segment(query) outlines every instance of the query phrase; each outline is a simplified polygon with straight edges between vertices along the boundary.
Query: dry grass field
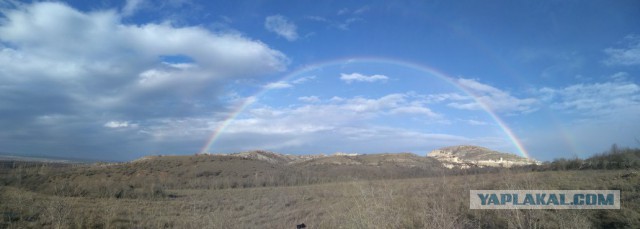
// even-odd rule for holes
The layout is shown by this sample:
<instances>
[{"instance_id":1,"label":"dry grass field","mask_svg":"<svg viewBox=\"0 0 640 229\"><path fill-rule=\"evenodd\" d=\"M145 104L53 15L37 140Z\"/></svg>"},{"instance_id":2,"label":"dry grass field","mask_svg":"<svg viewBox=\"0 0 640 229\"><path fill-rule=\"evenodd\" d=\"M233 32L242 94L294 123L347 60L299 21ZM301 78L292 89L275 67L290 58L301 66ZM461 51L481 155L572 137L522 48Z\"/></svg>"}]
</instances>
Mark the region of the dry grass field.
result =
<instances>
[{"instance_id":1,"label":"dry grass field","mask_svg":"<svg viewBox=\"0 0 640 229\"><path fill-rule=\"evenodd\" d=\"M161 181L151 179L146 185L134 184L127 195L112 193L107 185L122 185L122 182L111 181L101 175L94 179L72 179L71 171L90 171L94 169L65 167L59 168L46 168L35 166L4 170L1 174L4 185L0 187L0 228L295 228L296 224L304 223L310 228L638 228L640 224L640 178L636 170L602 170L519 172L505 169L481 174L457 175L443 174L420 178L392 179L364 179L284 186L207 188L208 186L160 187ZM470 189L620 189L622 197L622 210L469 210L469 193ZM108 194L76 193L77 189L68 186L100 186ZM42 182L48 185L36 185L28 182ZM62 182L61 176L69 178L69 182ZM100 190L100 188L86 188L86 190ZM129 178L135 182L135 173Z\"/></svg>"}]
</instances>

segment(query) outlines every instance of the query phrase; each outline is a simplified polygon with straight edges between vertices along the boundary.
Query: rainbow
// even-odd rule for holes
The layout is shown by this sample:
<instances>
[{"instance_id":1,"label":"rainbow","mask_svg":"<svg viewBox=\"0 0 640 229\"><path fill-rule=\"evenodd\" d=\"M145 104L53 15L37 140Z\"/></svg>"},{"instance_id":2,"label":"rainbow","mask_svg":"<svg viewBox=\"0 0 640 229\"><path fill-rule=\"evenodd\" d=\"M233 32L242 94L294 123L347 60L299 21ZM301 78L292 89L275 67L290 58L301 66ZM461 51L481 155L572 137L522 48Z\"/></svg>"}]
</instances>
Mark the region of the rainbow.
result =
<instances>
[{"instance_id":1,"label":"rainbow","mask_svg":"<svg viewBox=\"0 0 640 229\"><path fill-rule=\"evenodd\" d=\"M402 67L405 67L428 73L450 84L461 91L472 97L495 122L502 130L511 143L515 146L521 156L532 159L529 154L517 137L504 121L493 111L489 105L483 102L475 95L466 88L460 85L454 78L449 76L434 68L427 66L411 62L394 59L375 57L354 57L350 58L344 58L325 61L303 66L287 74L278 81L287 81L295 77L299 77L303 73L329 66L340 65L357 62L361 62L375 64L390 64ZM206 153L221 135L228 126L249 106L254 103L255 99L260 97L270 89L262 89L247 99L228 115L228 117L215 128L203 147L201 148L200 153Z\"/></svg>"}]
</instances>

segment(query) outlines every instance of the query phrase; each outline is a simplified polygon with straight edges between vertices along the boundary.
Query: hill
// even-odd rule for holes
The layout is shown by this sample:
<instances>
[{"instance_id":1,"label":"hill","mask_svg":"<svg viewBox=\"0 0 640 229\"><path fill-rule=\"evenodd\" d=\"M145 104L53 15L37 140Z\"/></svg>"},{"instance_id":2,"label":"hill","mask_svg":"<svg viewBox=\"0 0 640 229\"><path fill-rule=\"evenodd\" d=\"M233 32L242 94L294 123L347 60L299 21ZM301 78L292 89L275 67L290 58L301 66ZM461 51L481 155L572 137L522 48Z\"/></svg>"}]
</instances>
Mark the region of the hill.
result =
<instances>
[{"instance_id":1,"label":"hill","mask_svg":"<svg viewBox=\"0 0 640 229\"><path fill-rule=\"evenodd\" d=\"M346 154L302 156L281 154L265 151L253 151L231 154L175 156L152 156L125 163L67 164L16 162L0 169L0 228L272 228L288 228L302 223L315 228L610 228L637 228L640 223L640 178L637 168L638 149L622 149L612 148L611 152L583 160L559 160L539 166L528 166L517 168L446 169L436 156L468 161L496 160L513 161L519 160L481 147L459 146L445 148L428 157L421 157L411 153L358 155ZM549 190L562 189L583 190L621 190L621 209L580 211L530 210L469 211L468 196L470 190L496 190L500 189ZM580 169L580 171L561 171L566 169ZM592 170L596 168L604 168L613 170Z\"/></svg>"},{"instance_id":2,"label":"hill","mask_svg":"<svg viewBox=\"0 0 640 229\"><path fill-rule=\"evenodd\" d=\"M431 151L427 156L439 160L445 167L452 168L491 167L507 167L537 164L541 162L518 156L514 154L500 152L483 147L467 145L462 145L460 146L456 146L446 147Z\"/></svg>"},{"instance_id":3,"label":"hill","mask_svg":"<svg viewBox=\"0 0 640 229\"><path fill-rule=\"evenodd\" d=\"M101 163L78 165L52 172L46 172L56 168L23 164L39 174L26 179L14 180L5 180L5 184L10 185L16 182L31 190L37 190L52 194L61 193L66 196L84 196L125 198L130 197L163 195L161 190L172 189L216 189L283 186L302 185L346 181L410 178L438 175L445 169L439 161L409 153L389 154L347 155L343 154L329 155L288 155L265 151L249 151L232 154L203 154L183 156L148 156L126 163ZM65 184L61 190L61 183Z\"/></svg>"},{"instance_id":4,"label":"hill","mask_svg":"<svg viewBox=\"0 0 640 229\"><path fill-rule=\"evenodd\" d=\"M204 154L173 156L148 156L130 162L112 163L76 164L57 171L55 166L23 163L18 164L36 171L36 175L14 180L9 178L3 182L8 185L18 182L24 187L49 193L61 193L66 196L84 196L125 198L130 197L164 195L162 190L179 189L216 189L289 186L363 180L397 179L426 177L439 175L449 168L465 168L495 166L510 167L514 165L527 165L535 162L510 154L506 154L475 146L458 146L444 148L430 153L428 157L423 157L410 153L358 154L337 153L333 155L291 155L259 150L228 154ZM16 163L8 164L8 168L16 168Z\"/></svg>"}]
</instances>

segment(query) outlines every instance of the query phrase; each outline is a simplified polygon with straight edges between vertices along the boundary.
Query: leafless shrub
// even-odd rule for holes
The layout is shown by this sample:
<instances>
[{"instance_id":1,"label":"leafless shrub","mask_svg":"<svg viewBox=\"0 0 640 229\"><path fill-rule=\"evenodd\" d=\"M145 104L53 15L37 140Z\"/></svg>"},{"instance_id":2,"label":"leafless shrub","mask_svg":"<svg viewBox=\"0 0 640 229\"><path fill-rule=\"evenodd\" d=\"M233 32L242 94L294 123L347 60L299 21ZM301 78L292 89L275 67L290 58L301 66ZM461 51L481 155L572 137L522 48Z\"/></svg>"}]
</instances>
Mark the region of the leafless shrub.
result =
<instances>
[{"instance_id":1,"label":"leafless shrub","mask_svg":"<svg viewBox=\"0 0 640 229\"><path fill-rule=\"evenodd\" d=\"M47 206L46 213L48 220L53 228L66 228L70 226L69 218L71 213L72 208L65 200L56 198L55 199L49 200Z\"/></svg>"}]
</instances>

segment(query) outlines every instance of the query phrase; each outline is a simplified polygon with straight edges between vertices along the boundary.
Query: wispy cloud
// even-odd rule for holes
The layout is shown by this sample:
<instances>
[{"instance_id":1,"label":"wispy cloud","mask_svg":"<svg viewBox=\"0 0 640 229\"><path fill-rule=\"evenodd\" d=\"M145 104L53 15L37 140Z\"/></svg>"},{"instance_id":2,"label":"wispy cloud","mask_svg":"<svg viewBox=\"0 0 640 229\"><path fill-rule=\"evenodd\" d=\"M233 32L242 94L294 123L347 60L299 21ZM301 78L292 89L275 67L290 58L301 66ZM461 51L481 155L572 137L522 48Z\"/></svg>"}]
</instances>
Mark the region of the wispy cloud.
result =
<instances>
[{"instance_id":1,"label":"wispy cloud","mask_svg":"<svg viewBox=\"0 0 640 229\"><path fill-rule=\"evenodd\" d=\"M312 76L314 75L310 76L305 76L297 78L292 81L293 84L300 84L316 79L316 76Z\"/></svg>"},{"instance_id":2,"label":"wispy cloud","mask_svg":"<svg viewBox=\"0 0 640 229\"><path fill-rule=\"evenodd\" d=\"M355 23L360 22L364 22L364 16L371 8L368 6L364 6L353 10L346 8L342 8L337 11L337 16L330 16L326 17L316 16L306 16L305 18L312 21L324 23L328 24L332 28L336 28L340 30L346 31L350 30L351 26Z\"/></svg>"},{"instance_id":3,"label":"wispy cloud","mask_svg":"<svg viewBox=\"0 0 640 229\"><path fill-rule=\"evenodd\" d=\"M471 138L451 134L424 132L387 126L374 120L395 118L428 120L435 122L443 118L441 114L436 113L421 103L422 97L409 93L397 93L374 98L364 97L351 97L343 98L335 97L331 99L323 100L316 96L298 97L305 104L282 107L259 106L247 111L243 117L235 120L232 125L229 125L221 139L226 139L217 148L235 148L239 147L260 148L289 151L299 149L307 145L314 145L314 152L329 152L339 150L343 151L348 150L362 152L393 152L415 150L419 153L436 148L440 145L461 144L472 142L489 146L494 145L503 140L492 138ZM247 146L244 140L250 138L252 146ZM272 144L275 142L287 142L287 144ZM226 140L238 141L236 144Z\"/></svg>"},{"instance_id":4,"label":"wispy cloud","mask_svg":"<svg viewBox=\"0 0 640 229\"><path fill-rule=\"evenodd\" d=\"M269 83L263 86L264 88L269 89L278 89L291 88L295 86L296 85L305 83L312 80L316 78L316 76L303 76L305 77L300 77L293 80L282 80L274 82Z\"/></svg>"},{"instance_id":5,"label":"wispy cloud","mask_svg":"<svg viewBox=\"0 0 640 229\"><path fill-rule=\"evenodd\" d=\"M278 81L276 82L272 82L265 85L264 88L269 89L279 89L290 88L294 86L284 81Z\"/></svg>"},{"instance_id":6,"label":"wispy cloud","mask_svg":"<svg viewBox=\"0 0 640 229\"><path fill-rule=\"evenodd\" d=\"M347 8L340 8L342 9L338 10L337 15L343 15L348 13L351 11Z\"/></svg>"},{"instance_id":7,"label":"wispy cloud","mask_svg":"<svg viewBox=\"0 0 640 229\"><path fill-rule=\"evenodd\" d=\"M336 22L336 27L340 29L341 30L349 30L351 25L356 22L363 21L365 21L361 18L357 17L351 17L353 18L349 18L341 22L337 23Z\"/></svg>"},{"instance_id":8,"label":"wispy cloud","mask_svg":"<svg viewBox=\"0 0 640 229\"><path fill-rule=\"evenodd\" d=\"M124 6L121 11L123 16L129 16L133 15L136 11L140 9L140 7L144 5L145 4L145 0L126 0L126 2Z\"/></svg>"},{"instance_id":9,"label":"wispy cloud","mask_svg":"<svg viewBox=\"0 0 640 229\"><path fill-rule=\"evenodd\" d=\"M395 108L391 110L391 113L396 114L407 114L420 115L424 115L428 117L437 118L437 117L441 117L443 116L434 112L430 109L424 106L410 105L411 106L406 106Z\"/></svg>"},{"instance_id":10,"label":"wispy cloud","mask_svg":"<svg viewBox=\"0 0 640 229\"><path fill-rule=\"evenodd\" d=\"M261 108L260 114L264 114L265 109L274 111L278 109L278 112L269 112L270 116L274 114L285 115L290 115L298 117L308 117L308 122L313 123L318 122L331 125L351 125L350 122L357 123L366 119L384 116L390 116L404 114L422 115L423 118L433 119L442 117L441 115L434 112L424 104L420 102L421 97L402 93L395 93L376 98L357 97L345 98L336 97L326 100L322 100L317 96L309 96L299 97L298 100L308 103L307 104L279 109L271 108ZM321 119L315 119L320 117L326 117Z\"/></svg>"},{"instance_id":11,"label":"wispy cloud","mask_svg":"<svg viewBox=\"0 0 640 229\"><path fill-rule=\"evenodd\" d=\"M608 65L620 65L627 66L636 65L640 65L640 35L629 35L624 38L625 47L617 48L608 48L603 51L607 54L607 59L604 60L604 63Z\"/></svg>"},{"instance_id":12,"label":"wispy cloud","mask_svg":"<svg viewBox=\"0 0 640 229\"><path fill-rule=\"evenodd\" d=\"M361 7L353 11L354 14L361 14L366 12L370 10L371 8L368 6L364 6L362 7Z\"/></svg>"},{"instance_id":13,"label":"wispy cloud","mask_svg":"<svg viewBox=\"0 0 640 229\"><path fill-rule=\"evenodd\" d=\"M306 16L305 18L313 21L322 22L328 22L329 20L323 17L317 16Z\"/></svg>"},{"instance_id":14,"label":"wispy cloud","mask_svg":"<svg viewBox=\"0 0 640 229\"><path fill-rule=\"evenodd\" d=\"M551 108L577 114L589 116L595 116L599 117L603 115L616 114L616 113L633 111L640 112L640 86L632 82L616 80L612 82L607 82L588 84L575 84L559 89L555 89L547 87L540 89L543 98L550 103Z\"/></svg>"},{"instance_id":15,"label":"wispy cloud","mask_svg":"<svg viewBox=\"0 0 640 229\"><path fill-rule=\"evenodd\" d=\"M360 7L354 10L348 9L350 8L341 8L339 11L338 9L337 15L341 15L356 14L362 14L370 10L372 8L370 7L365 5L365 6Z\"/></svg>"},{"instance_id":16,"label":"wispy cloud","mask_svg":"<svg viewBox=\"0 0 640 229\"><path fill-rule=\"evenodd\" d=\"M317 103L321 101L319 97L317 96L301 96L303 97L298 97L298 100L303 102L312 103Z\"/></svg>"},{"instance_id":17,"label":"wispy cloud","mask_svg":"<svg viewBox=\"0 0 640 229\"><path fill-rule=\"evenodd\" d=\"M467 123L471 125L479 126L488 125L488 123L487 122L476 120L470 119L468 120L463 120Z\"/></svg>"},{"instance_id":18,"label":"wispy cloud","mask_svg":"<svg viewBox=\"0 0 640 229\"><path fill-rule=\"evenodd\" d=\"M527 113L532 112L538 109L539 101L534 98L518 98L505 91L499 89L487 84L484 84L472 79L459 78L455 81L462 87L474 96L476 101L461 101L449 103L449 106L460 109L474 110L478 110L482 109L482 105L485 105L494 111L510 113Z\"/></svg>"},{"instance_id":19,"label":"wispy cloud","mask_svg":"<svg viewBox=\"0 0 640 229\"><path fill-rule=\"evenodd\" d=\"M357 22L363 22L364 20L361 16L371 9L369 6L363 6L352 11L351 9L345 8L341 9L338 13L338 15L348 16L347 18L343 20L339 20L333 23L335 27L341 30L350 30L351 25Z\"/></svg>"},{"instance_id":20,"label":"wispy cloud","mask_svg":"<svg viewBox=\"0 0 640 229\"><path fill-rule=\"evenodd\" d=\"M105 122L104 127L113 128L120 128L133 127L137 127L137 124L131 124L127 121L110 121L106 123Z\"/></svg>"},{"instance_id":21,"label":"wispy cloud","mask_svg":"<svg viewBox=\"0 0 640 229\"><path fill-rule=\"evenodd\" d=\"M348 74L342 73L340 77L341 80L347 82L345 83L360 82L367 82L371 83L372 82L383 81L383 82L388 80L389 78L388 76L382 75L377 74L368 76L358 73L354 73Z\"/></svg>"},{"instance_id":22,"label":"wispy cloud","mask_svg":"<svg viewBox=\"0 0 640 229\"><path fill-rule=\"evenodd\" d=\"M266 17L265 22L265 28L269 31L273 32L283 37L289 41L294 41L298 39L297 26L292 22L291 22L285 17L281 15L274 15Z\"/></svg>"}]
</instances>

